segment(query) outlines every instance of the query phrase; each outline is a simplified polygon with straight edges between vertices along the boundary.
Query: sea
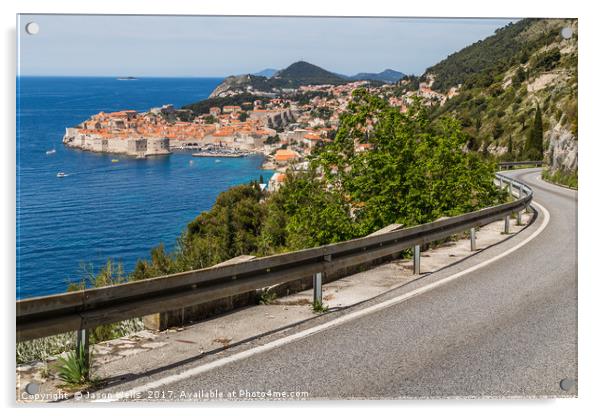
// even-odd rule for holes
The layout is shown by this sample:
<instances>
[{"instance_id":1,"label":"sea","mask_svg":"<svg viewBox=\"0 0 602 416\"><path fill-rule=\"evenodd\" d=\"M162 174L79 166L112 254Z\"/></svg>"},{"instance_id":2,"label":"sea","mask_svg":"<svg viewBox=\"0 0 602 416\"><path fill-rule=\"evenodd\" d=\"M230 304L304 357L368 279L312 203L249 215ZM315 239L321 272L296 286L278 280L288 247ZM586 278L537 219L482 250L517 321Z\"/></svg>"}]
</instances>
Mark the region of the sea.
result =
<instances>
[{"instance_id":1,"label":"sea","mask_svg":"<svg viewBox=\"0 0 602 416\"><path fill-rule=\"evenodd\" d=\"M267 180L273 172L260 170L263 160L261 156L238 158L196 158L187 152L177 152L167 156L137 159L121 155L101 154L70 149L63 146L62 139L66 127L73 126L101 111L109 112L128 109L143 111L165 104L172 104L177 107L206 98L222 79L218 78L141 78L134 80L94 77L18 77L17 82L17 194L16 219L17 253L16 296L20 299L63 292L71 282L79 282L90 272L98 272L108 259L122 264L125 272L131 271L138 259L148 258L150 249L162 242L170 250L186 225L203 211L210 209L219 193L234 185L260 179L261 174ZM58 179L57 172L63 172L68 176Z\"/></svg>"}]
</instances>

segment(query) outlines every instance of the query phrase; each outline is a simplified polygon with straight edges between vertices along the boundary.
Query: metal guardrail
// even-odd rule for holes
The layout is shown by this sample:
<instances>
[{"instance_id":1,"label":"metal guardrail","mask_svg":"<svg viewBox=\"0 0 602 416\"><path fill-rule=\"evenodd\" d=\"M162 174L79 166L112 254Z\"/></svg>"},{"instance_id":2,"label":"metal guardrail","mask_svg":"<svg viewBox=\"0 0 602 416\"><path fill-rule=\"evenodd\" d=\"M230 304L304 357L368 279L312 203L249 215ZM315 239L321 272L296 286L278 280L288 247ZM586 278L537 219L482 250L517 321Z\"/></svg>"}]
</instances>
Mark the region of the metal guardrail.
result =
<instances>
[{"instance_id":1,"label":"metal guardrail","mask_svg":"<svg viewBox=\"0 0 602 416\"><path fill-rule=\"evenodd\" d=\"M474 229L504 217L508 233L510 215L517 214L517 220L520 224L520 212L529 207L534 192L527 185L497 173L496 178L500 188L507 186L516 199L510 202L461 215L403 229L396 230L338 243L292 252L253 259L239 263L213 267L100 288L96 288L20 300L16 302L16 337L18 342L71 331L78 331L78 342L87 342L87 329L102 325L151 314L175 310L287 282L314 275L314 299L321 301L321 282L323 274L388 256L410 248L414 249L414 273L420 273L420 245L445 238L457 233L471 230L471 247L476 250Z\"/></svg>"},{"instance_id":2,"label":"metal guardrail","mask_svg":"<svg viewBox=\"0 0 602 416\"><path fill-rule=\"evenodd\" d=\"M539 167L543 166L544 162L542 161L513 161L509 162L499 162L498 165L500 169L506 169L514 167L523 166L532 166Z\"/></svg>"}]
</instances>

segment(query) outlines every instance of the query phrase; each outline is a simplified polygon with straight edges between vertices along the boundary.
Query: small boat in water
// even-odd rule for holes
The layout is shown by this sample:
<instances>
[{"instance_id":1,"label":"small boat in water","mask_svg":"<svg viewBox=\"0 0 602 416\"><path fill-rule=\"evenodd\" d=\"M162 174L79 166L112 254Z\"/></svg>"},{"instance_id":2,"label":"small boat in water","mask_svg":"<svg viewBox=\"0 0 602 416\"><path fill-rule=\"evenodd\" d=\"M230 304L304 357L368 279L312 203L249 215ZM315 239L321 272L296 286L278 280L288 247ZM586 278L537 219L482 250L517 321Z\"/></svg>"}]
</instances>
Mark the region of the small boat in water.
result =
<instances>
[{"instance_id":1,"label":"small boat in water","mask_svg":"<svg viewBox=\"0 0 602 416\"><path fill-rule=\"evenodd\" d=\"M55 154L56 153L56 149L50 149L52 150L47 150L46 152L46 156L47 155Z\"/></svg>"},{"instance_id":2,"label":"small boat in water","mask_svg":"<svg viewBox=\"0 0 602 416\"><path fill-rule=\"evenodd\" d=\"M220 159L216 159L215 162L215 163L219 163L222 161Z\"/></svg>"},{"instance_id":3,"label":"small boat in water","mask_svg":"<svg viewBox=\"0 0 602 416\"><path fill-rule=\"evenodd\" d=\"M111 161L112 163L116 163L119 162L119 159L112 159Z\"/></svg>"},{"instance_id":4,"label":"small boat in water","mask_svg":"<svg viewBox=\"0 0 602 416\"><path fill-rule=\"evenodd\" d=\"M58 172L56 176L58 177L56 178L63 178L67 176L67 174L63 172Z\"/></svg>"}]
</instances>

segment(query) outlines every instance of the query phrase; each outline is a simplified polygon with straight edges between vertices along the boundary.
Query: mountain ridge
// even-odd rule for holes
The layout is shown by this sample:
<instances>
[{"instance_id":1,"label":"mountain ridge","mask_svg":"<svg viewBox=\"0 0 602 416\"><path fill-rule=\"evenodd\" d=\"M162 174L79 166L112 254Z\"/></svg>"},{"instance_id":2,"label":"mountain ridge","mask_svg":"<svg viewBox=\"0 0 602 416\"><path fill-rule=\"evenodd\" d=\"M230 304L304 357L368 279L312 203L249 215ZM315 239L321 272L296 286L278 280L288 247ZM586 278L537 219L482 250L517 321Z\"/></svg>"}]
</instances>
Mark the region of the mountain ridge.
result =
<instances>
[{"instance_id":1,"label":"mountain ridge","mask_svg":"<svg viewBox=\"0 0 602 416\"><path fill-rule=\"evenodd\" d=\"M296 88L300 86L329 84L338 85L350 82L362 80L387 83L394 83L406 75L402 73L388 68L378 73L361 72L350 76L341 74L326 70L318 66L305 61L297 61L285 68L279 70L268 68L252 74L245 74L226 77L221 84L217 86L210 96L210 98L222 96L229 94L246 92L250 86L253 89L269 92L280 89Z\"/></svg>"}]
</instances>

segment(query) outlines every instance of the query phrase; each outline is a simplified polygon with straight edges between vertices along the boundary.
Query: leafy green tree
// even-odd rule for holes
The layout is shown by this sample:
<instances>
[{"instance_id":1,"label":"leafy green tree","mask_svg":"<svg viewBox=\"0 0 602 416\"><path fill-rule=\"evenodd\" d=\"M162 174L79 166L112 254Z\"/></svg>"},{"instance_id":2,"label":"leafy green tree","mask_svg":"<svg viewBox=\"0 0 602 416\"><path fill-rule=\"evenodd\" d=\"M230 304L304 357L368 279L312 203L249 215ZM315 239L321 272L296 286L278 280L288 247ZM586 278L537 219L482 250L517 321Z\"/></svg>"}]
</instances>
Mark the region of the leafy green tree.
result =
<instances>
[{"instance_id":1,"label":"leafy green tree","mask_svg":"<svg viewBox=\"0 0 602 416\"><path fill-rule=\"evenodd\" d=\"M217 122L217 118L215 116L211 115L208 115L204 117L203 118L204 123L209 124L213 124Z\"/></svg>"},{"instance_id":2,"label":"leafy green tree","mask_svg":"<svg viewBox=\"0 0 602 416\"><path fill-rule=\"evenodd\" d=\"M358 235L352 222L351 207L341 192L337 189L327 189L327 183L318 177L316 171L312 169L308 172L297 172L289 171L282 187L269 201L269 213L267 217L267 225L262 236L264 240L271 242L272 250L280 251L283 244L288 249L294 250L347 240Z\"/></svg>"},{"instance_id":3,"label":"leafy green tree","mask_svg":"<svg viewBox=\"0 0 602 416\"><path fill-rule=\"evenodd\" d=\"M401 113L381 98L368 94L365 90L356 90L348 112L342 116L338 133L335 139L319 153L316 163L323 169L328 185L349 199L360 234L366 234L392 223L401 223L409 226L468 211L496 202L498 195L492 181L495 168L475 153L463 151L468 139L457 120L444 117L436 123L430 122L426 108L416 101L405 113ZM374 151L355 153L355 142L366 140L374 146Z\"/></svg>"}]
</instances>

